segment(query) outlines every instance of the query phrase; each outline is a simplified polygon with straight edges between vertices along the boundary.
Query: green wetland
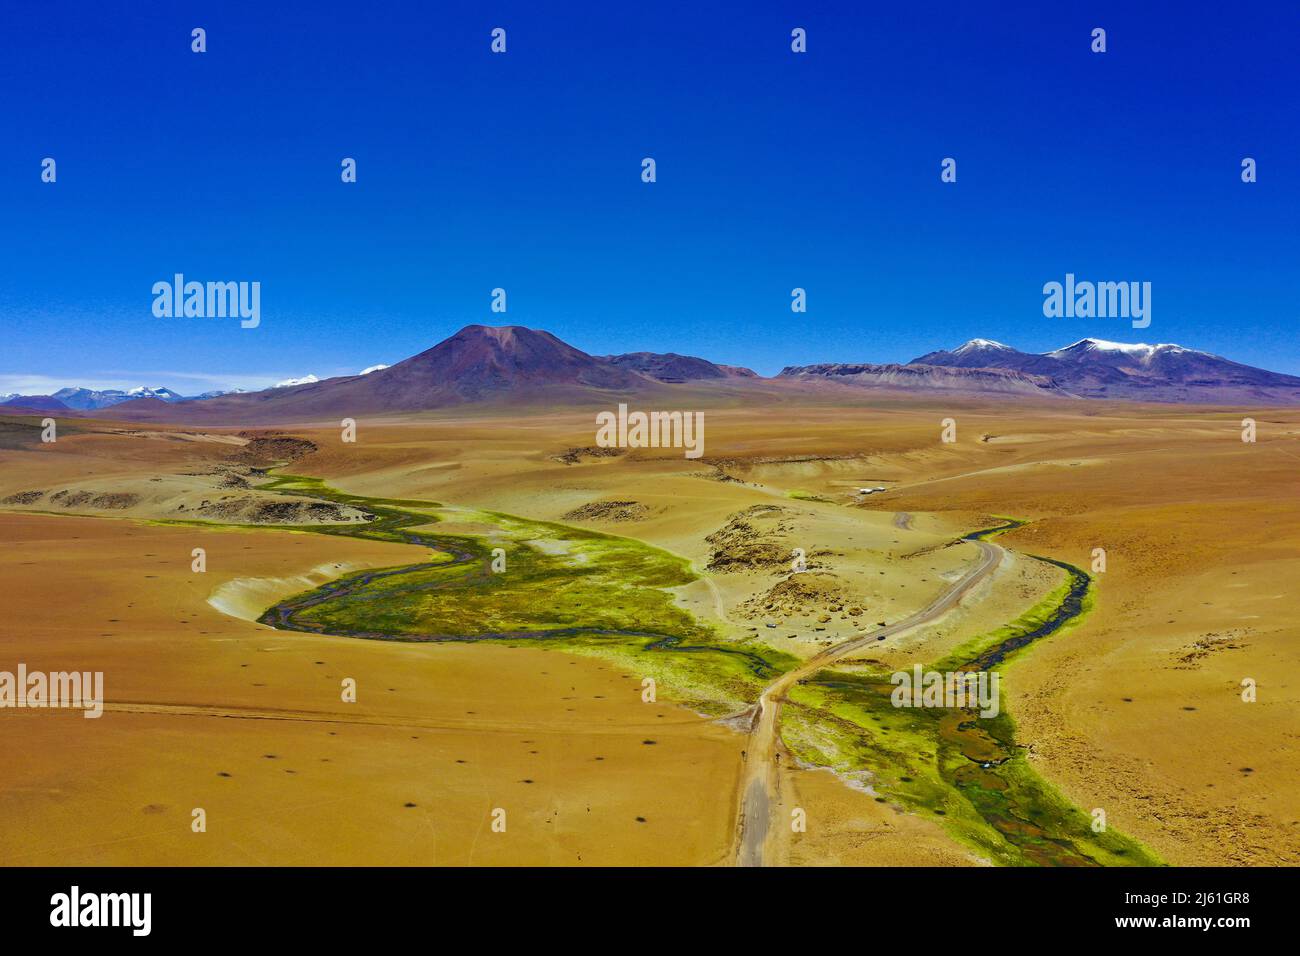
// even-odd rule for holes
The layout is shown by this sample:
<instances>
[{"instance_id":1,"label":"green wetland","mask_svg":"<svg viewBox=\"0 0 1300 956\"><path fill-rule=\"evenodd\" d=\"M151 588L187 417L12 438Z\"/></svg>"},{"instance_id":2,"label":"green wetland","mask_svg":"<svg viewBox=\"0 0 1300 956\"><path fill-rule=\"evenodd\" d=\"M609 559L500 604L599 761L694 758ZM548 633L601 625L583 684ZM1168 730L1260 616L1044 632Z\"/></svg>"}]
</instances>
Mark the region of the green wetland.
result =
<instances>
[{"instance_id":1,"label":"green wetland","mask_svg":"<svg viewBox=\"0 0 1300 956\"><path fill-rule=\"evenodd\" d=\"M687 560L632 539L494 512L444 507L428 502L362 498L333 490L317 479L283 476L261 487L353 505L378 516L366 525L319 526L321 532L420 545L432 549L428 562L351 574L275 605L260 621L284 629L393 641L495 641L509 644L540 643L565 651L608 659L644 678L650 676L665 695L711 717L732 713L749 705L772 679L795 664L795 658L762 645L727 642L675 603L672 590L697 579ZM453 523L481 528L481 534L450 533L437 525Z\"/></svg>"},{"instance_id":2,"label":"green wetland","mask_svg":"<svg viewBox=\"0 0 1300 956\"><path fill-rule=\"evenodd\" d=\"M316 526L314 532L414 544L431 549L427 562L355 573L281 602L263 613L261 623L288 630L391 641L479 641L548 647L608 660L641 678L652 677L663 696L710 716L734 714L752 705L775 677L797 665L797 659L755 641L728 641L676 604L672 591L698 577L685 559L636 540L502 513L449 507L426 501L355 496L333 489L317 478L279 475L260 487L354 506L376 516L365 524ZM1111 829L1094 829L1094 816L1072 805L1030 767L1005 708L989 719L962 708L893 707L890 674L827 668L793 688L783 711L780 733L788 750L805 765L828 767L868 786L876 798L941 822L949 834L984 858L1001 865L1160 865L1149 849ZM1064 571L1063 584L1011 623L966 643L926 670L1002 672L1029 643L1073 628L1092 606L1092 581L1084 571L1054 559L1032 556ZM967 536L988 539L1022 524L1007 518L1006 523Z\"/></svg>"}]
</instances>

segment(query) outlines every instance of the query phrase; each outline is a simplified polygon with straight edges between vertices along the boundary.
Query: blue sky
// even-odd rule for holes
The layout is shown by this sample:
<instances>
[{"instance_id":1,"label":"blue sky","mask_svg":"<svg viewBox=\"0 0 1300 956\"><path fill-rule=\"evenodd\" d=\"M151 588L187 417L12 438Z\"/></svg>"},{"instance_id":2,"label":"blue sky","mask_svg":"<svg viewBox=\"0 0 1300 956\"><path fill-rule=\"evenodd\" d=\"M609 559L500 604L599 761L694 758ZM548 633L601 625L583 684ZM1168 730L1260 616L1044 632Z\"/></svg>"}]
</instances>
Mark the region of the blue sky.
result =
<instances>
[{"instance_id":1,"label":"blue sky","mask_svg":"<svg viewBox=\"0 0 1300 956\"><path fill-rule=\"evenodd\" d=\"M64 384L167 385L187 394L230 384L260 386L288 376L348 374L420 352L470 322L541 327L594 354L636 350L687 352L764 371L819 361L901 361L978 336L1041 352L1090 335L1120 341L1175 342L1277 370L1300 374L1300 121L1299 8L1286 4L1148 4L505 3L166 2L10 4L0 36L0 391L46 391ZM1153 324L1139 331L1120 319L1045 319L1040 288L1069 271L1083 279L1151 281ZM262 325L246 331L234 319L154 318L151 285L180 271L189 279L261 281ZM790 313L790 290L807 288L808 314ZM358 183L340 182L342 157L358 160ZM507 54L489 52L491 29L507 29ZM790 52L793 27L808 30L808 54ZM509 312L490 312L491 289L507 289ZM958 160L958 182L940 183L942 158ZM1240 161L1256 158L1259 182L1241 183ZM1108 52L1090 53L1090 31L1106 28ZM206 28L208 52L191 53L190 30ZM40 161L56 158L58 182L40 182ZM641 183L640 161L656 158L658 182Z\"/></svg>"}]
</instances>

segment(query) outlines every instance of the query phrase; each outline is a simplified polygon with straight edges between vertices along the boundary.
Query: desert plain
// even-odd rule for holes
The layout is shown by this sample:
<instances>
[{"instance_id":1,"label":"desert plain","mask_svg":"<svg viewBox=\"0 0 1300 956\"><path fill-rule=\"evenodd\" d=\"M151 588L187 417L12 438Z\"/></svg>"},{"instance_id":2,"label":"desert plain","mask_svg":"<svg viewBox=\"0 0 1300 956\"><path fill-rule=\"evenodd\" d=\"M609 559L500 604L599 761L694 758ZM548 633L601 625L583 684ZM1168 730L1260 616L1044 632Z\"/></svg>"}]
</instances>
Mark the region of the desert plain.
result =
<instances>
[{"instance_id":1,"label":"desert plain","mask_svg":"<svg viewBox=\"0 0 1300 956\"><path fill-rule=\"evenodd\" d=\"M701 385L691 399L708 422L704 456L688 460L679 449L593 449L594 408L500 406L359 419L356 442L343 442L337 421L237 429L62 419L57 442L41 442L39 418L0 418L0 567L4 582L0 669L103 671L104 716L50 709L0 710L0 865L733 865L746 838L744 785L758 693L780 673L927 608L981 562L982 549L965 535L1006 523L991 567L943 613L827 663L840 679L942 661L1051 601L1068 577L1052 560L1090 573L1086 611L1001 664L1003 712L1014 728L1014 762L1043 789L1023 824L1037 829L1043 805L1097 820L1129 842L1101 851L1071 848L1071 862L1115 862L1112 851L1170 865L1300 864L1300 615L1293 596L1300 573L1300 410L898 397L815 389L756 392L743 402ZM898 753L926 771L943 758L909 733L810 697L836 685L810 673L783 703L760 848L765 865L981 865L1045 861L1005 820L990 829L937 770L924 793ZM348 576L367 585L349 598L353 618L385 594L366 575L431 561L429 546L352 534L369 523L368 502L401 510L417 529L504 550L503 589L516 559L589 580L604 594L629 625L573 638L571 611L549 584L518 627L378 639L273 627L263 615L274 606ZM464 587L411 586L400 599L425 621L496 618L494 580L487 572ZM701 654L632 641L642 613L686 629ZM622 566L601 567L604 554L644 556L654 575L626 589L601 591ZM339 629L306 607L300 626ZM1257 441L1242 442L1242 418L1257 420ZM942 442L943 419L955 421L956 441Z\"/></svg>"}]
</instances>

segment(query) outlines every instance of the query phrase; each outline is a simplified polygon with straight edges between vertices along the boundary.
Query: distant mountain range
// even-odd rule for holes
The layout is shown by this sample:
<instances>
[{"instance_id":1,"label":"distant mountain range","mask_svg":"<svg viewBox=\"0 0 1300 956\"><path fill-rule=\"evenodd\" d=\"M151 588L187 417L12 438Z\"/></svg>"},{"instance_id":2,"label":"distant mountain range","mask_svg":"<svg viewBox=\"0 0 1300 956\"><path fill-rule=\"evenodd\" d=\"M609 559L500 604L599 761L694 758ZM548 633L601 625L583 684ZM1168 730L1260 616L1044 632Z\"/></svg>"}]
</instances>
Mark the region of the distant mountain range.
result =
<instances>
[{"instance_id":1,"label":"distant mountain range","mask_svg":"<svg viewBox=\"0 0 1300 956\"><path fill-rule=\"evenodd\" d=\"M155 388L143 386L126 391L112 389L106 390L95 390L77 387L67 387L54 392L51 397L71 409L92 410L108 407L137 398L156 398L165 402L180 401L182 396L165 387Z\"/></svg>"},{"instance_id":2,"label":"distant mountain range","mask_svg":"<svg viewBox=\"0 0 1300 956\"><path fill-rule=\"evenodd\" d=\"M219 391L185 399L168 389L143 387L126 391L64 388L50 396L0 395L0 408L81 414L125 420L232 424L321 419L361 414L417 411L481 403L562 405L579 401L613 401L635 394L671 400L671 389L684 384L735 391L829 384L883 390L893 394L958 394L1016 397L1115 399L1206 404L1300 404L1300 378L1250 367L1208 353L1170 344L1124 344L1089 338L1047 353L1026 353L987 339L974 339L953 350L933 351L904 364L837 363L787 367L774 378L763 378L750 370L681 354L640 352L596 357L580 351L547 332L515 326L497 327L470 325L426 351L391 366L372 366L359 374L319 380L312 374L257 392Z\"/></svg>"},{"instance_id":3,"label":"distant mountain range","mask_svg":"<svg viewBox=\"0 0 1300 956\"><path fill-rule=\"evenodd\" d=\"M0 404L0 410L5 410L12 414L17 414L33 412L38 413L50 413L59 414L74 411L66 405L50 396L38 395L24 395L12 393L4 396Z\"/></svg>"},{"instance_id":4,"label":"distant mountain range","mask_svg":"<svg viewBox=\"0 0 1300 956\"><path fill-rule=\"evenodd\" d=\"M356 375L280 387L239 396L228 396L199 403L183 403L174 410L189 420L270 420L288 418L308 419L334 416L409 411L486 402L572 401L596 393L630 392L661 384L650 377L580 351L546 332L519 327L491 327L471 325L430 349L391 366ZM133 402L113 409L113 415L156 414L160 409Z\"/></svg>"},{"instance_id":5,"label":"distant mountain range","mask_svg":"<svg viewBox=\"0 0 1300 956\"><path fill-rule=\"evenodd\" d=\"M618 355L601 356L599 359L627 369L631 369L660 381L670 383L729 378L758 378L757 374L749 369L737 366L719 365L700 358L670 353L637 352Z\"/></svg>"},{"instance_id":6,"label":"distant mountain range","mask_svg":"<svg viewBox=\"0 0 1300 956\"><path fill-rule=\"evenodd\" d=\"M54 411L93 411L111 407L136 399L152 399L168 403L192 400L167 388L142 386L128 390L109 389L99 390L77 387L65 387L49 395L26 395L15 393L0 395L0 406L19 406ZM228 394L243 393L242 389L207 391L191 398L204 399Z\"/></svg>"},{"instance_id":7,"label":"distant mountain range","mask_svg":"<svg viewBox=\"0 0 1300 956\"><path fill-rule=\"evenodd\" d=\"M1300 402L1300 378L1240 364L1215 355L1174 344L1125 344L1087 337L1061 349L1039 354L1021 352L1007 345L976 338L953 350L932 352L914 359L910 364L961 369L1001 369L1050 380L1052 387L1077 397L1167 402L1227 403Z\"/></svg>"},{"instance_id":8,"label":"distant mountain range","mask_svg":"<svg viewBox=\"0 0 1300 956\"><path fill-rule=\"evenodd\" d=\"M109 389L98 390L81 387L65 387L49 395L26 395L19 393L0 394L0 408L17 406L52 411L95 411L139 399L154 399L167 403L172 403L215 398L230 395L246 394L248 390L241 388L210 390L194 396L185 396L165 387L140 386L129 390ZM315 375L309 374L303 377L288 379L275 384L270 388L283 388L319 381ZM362 375L388 366L378 365L362 371Z\"/></svg>"},{"instance_id":9,"label":"distant mountain range","mask_svg":"<svg viewBox=\"0 0 1300 956\"><path fill-rule=\"evenodd\" d=\"M872 364L831 363L784 368L777 378L808 380L824 380L844 384L916 391L984 393L1008 395L1068 397L1067 393L1048 377L1005 369L982 367L947 367L925 364Z\"/></svg>"}]
</instances>

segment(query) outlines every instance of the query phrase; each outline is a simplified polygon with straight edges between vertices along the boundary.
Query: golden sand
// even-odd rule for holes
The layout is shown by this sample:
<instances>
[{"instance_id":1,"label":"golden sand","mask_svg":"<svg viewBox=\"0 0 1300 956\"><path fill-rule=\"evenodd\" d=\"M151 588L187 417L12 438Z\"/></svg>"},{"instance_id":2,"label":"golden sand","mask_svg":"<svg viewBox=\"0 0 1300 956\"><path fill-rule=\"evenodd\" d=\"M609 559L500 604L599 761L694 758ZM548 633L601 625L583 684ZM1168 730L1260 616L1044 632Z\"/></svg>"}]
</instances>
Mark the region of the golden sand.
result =
<instances>
[{"instance_id":1,"label":"golden sand","mask_svg":"<svg viewBox=\"0 0 1300 956\"><path fill-rule=\"evenodd\" d=\"M638 538L687 556L703 572L715 548L704 540L744 509L771 504L786 510L779 547L800 545L863 604L871 623L924 605L969 558L955 538L1001 514L1030 520L1030 525L999 540L1015 554L954 612L877 654L889 664L929 660L1029 608L1057 583L1031 553L1090 567L1094 547L1107 551L1095 609L1078 628L1037 643L1007 671L1004 701L1037 770L1084 810L1105 809L1108 821L1174 864L1300 863L1300 753L1294 745L1300 706L1300 613L1292 596L1300 571L1300 525L1295 520L1300 412L1257 410L1259 443L1240 442L1241 411L1081 403L1047 408L915 403L876 408L812 401L798 408L709 409L705 459L655 449L565 465L558 455L592 443L591 416L573 411L509 418L429 416L402 422L362 422L357 446L342 445L331 427L284 429L319 442L320 450L292 467L356 494L421 498L557 521L595 501L637 502L632 517L569 522ZM330 565L375 566L417 560L420 549L280 530L222 531L144 525L127 519L0 515L8 611L0 627L0 663L104 670L110 707L100 722L57 711L0 713L0 863L729 863L742 735L666 703L642 705L634 675L554 651L484 645L400 645L276 632L218 610L209 599L232 580L246 618L261 600ZM978 863L935 825L883 804L824 771L784 769L782 812L807 810L808 832L780 836L781 859L798 864ZM0 451L0 494L76 480L139 484L230 453L218 443L117 436L71 436L52 451ZM846 614L785 614L775 628L744 610L789 575L777 568L713 573L679 593L679 602L737 637L751 634L798 655L857 629ZM189 550L208 547L209 573L190 573ZM957 417L958 443L941 445L939 420ZM340 679L359 680L358 704L339 702ZM208 810L208 833L190 833L192 808ZM507 833L491 832L491 810L506 809ZM1257 682L1258 702L1242 702L1242 680ZM855 488L880 484L889 490L863 499Z\"/></svg>"},{"instance_id":2,"label":"golden sand","mask_svg":"<svg viewBox=\"0 0 1300 956\"><path fill-rule=\"evenodd\" d=\"M67 710L7 710L0 740L0 864L503 864L714 863L727 854L731 809L727 790L738 769L741 736L675 706L641 704L639 683L597 662L548 651L487 646L390 644L280 632L221 613L206 600L235 574L287 578L328 560L373 566L416 561L424 549L281 531L205 531L95 518L2 515L0 565L9 590L0 636L0 659L45 670L103 670L107 712L96 721ZM189 554L195 545L208 548L209 572L192 574ZM341 680L357 681L357 703L341 702ZM191 832L193 809L206 810L207 832ZM491 832L491 813L505 809L506 832Z\"/></svg>"}]
</instances>

